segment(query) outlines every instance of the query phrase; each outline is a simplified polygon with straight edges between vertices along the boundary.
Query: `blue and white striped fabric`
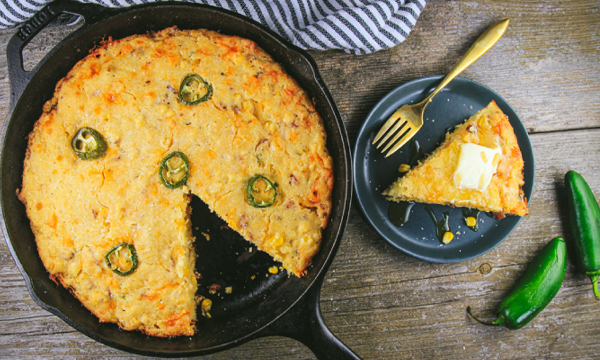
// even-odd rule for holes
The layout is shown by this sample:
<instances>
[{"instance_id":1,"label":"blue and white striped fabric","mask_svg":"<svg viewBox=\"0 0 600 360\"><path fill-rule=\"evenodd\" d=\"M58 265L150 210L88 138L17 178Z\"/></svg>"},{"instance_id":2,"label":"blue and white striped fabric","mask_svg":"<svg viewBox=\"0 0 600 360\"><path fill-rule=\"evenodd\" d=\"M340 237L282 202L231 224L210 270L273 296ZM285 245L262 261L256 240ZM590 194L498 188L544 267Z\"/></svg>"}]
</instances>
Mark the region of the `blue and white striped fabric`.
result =
<instances>
[{"instance_id":1,"label":"blue and white striped fabric","mask_svg":"<svg viewBox=\"0 0 600 360\"><path fill-rule=\"evenodd\" d=\"M364 54L391 47L404 41L414 26L426 3L427 0L256 0L189 0L194 2L216 6L233 11L251 18L267 26L301 48L319 50L340 49L353 54ZM17 26L30 18L51 0L0 0L0 29ZM82 2L99 4L110 7L124 7L154 1L152 0L81 0Z\"/></svg>"}]
</instances>

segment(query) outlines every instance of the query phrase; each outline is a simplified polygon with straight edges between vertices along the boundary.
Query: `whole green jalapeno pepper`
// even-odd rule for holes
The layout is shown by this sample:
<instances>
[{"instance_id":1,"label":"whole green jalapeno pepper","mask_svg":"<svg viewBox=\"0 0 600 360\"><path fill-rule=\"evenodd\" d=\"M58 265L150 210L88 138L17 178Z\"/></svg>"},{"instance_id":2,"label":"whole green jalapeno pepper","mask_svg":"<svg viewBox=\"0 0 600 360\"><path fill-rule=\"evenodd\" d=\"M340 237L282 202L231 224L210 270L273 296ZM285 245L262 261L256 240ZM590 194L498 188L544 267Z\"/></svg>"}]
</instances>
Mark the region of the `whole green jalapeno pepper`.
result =
<instances>
[{"instance_id":1,"label":"whole green jalapeno pepper","mask_svg":"<svg viewBox=\"0 0 600 360\"><path fill-rule=\"evenodd\" d=\"M600 208L589 186L582 176L574 171L568 171L565 176L565 185L568 197L569 216L571 232L572 237L575 244L577 266L580 271L589 277L592 283L594 295L598 299L600 299L600 293L598 287L598 281L600 274Z\"/></svg>"},{"instance_id":2,"label":"whole green jalapeno pepper","mask_svg":"<svg viewBox=\"0 0 600 360\"><path fill-rule=\"evenodd\" d=\"M469 306L466 311L477 321L486 325L504 326L509 329L514 330L522 328L538 315L551 301L560 289L565 275L566 265L566 245L562 237L557 237L548 243L530 264L521 278L506 298L500 304L497 311L499 318L490 322L482 321L473 315Z\"/></svg>"}]
</instances>

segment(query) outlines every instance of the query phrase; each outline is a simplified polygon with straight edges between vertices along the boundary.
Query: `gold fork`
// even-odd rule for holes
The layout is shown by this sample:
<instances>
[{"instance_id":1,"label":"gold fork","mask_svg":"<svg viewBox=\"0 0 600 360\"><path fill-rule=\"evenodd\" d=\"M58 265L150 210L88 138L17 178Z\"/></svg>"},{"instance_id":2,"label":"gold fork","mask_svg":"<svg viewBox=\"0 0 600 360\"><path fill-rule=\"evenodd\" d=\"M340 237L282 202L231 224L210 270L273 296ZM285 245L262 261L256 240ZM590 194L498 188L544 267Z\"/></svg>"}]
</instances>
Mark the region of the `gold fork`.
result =
<instances>
[{"instance_id":1,"label":"gold fork","mask_svg":"<svg viewBox=\"0 0 600 360\"><path fill-rule=\"evenodd\" d=\"M509 23L509 19L507 18L497 22L488 28L476 41L448 74L434 90L433 92L422 101L413 105L404 105L397 110L385 123L375 137L372 144L374 144L381 139L377 146L378 150L392 135L396 134L381 151L384 152L393 145L384 157L388 157L399 149L411 139L423 125L423 117L426 106L431 102L433 97L457 76L490 49L502 36L505 32Z\"/></svg>"}]
</instances>

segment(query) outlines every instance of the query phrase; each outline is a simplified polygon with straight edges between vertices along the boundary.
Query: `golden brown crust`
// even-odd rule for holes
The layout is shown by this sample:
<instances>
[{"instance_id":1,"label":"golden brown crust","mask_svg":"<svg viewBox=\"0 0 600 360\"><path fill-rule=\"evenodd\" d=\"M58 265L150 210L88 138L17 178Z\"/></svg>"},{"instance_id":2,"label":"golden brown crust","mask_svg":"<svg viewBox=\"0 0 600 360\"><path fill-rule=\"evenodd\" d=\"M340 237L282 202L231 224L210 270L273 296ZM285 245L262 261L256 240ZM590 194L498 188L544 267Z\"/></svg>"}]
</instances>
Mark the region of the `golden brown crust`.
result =
<instances>
[{"instance_id":1,"label":"golden brown crust","mask_svg":"<svg viewBox=\"0 0 600 360\"><path fill-rule=\"evenodd\" d=\"M252 41L205 30L185 31L170 28L157 33L134 36L120 40L109 39L78 63L57 85L54 97L45 104L44 111L30 135L24 166L23 185L19 197L26 207L42 261L54 279L73 292L75 296L103 322L116 322L125 330L137 329L154 336L190 335L194 333L196 280L194 276L195 257L189 215L190 192L200 197L235 230L279 261L293 274L301 276L317 251L331 210L332 162L325 146L326 138L322 121L305 92L262 50ZM190 161L190 176L185 187L170 189L161 184L157 170L163 158L175 151L183 151ZM108 148L103 158L89 161L80 160L71 149L71 140L80 127L93 127L105 137ZM279 196L273 206L261 209L250 206L245 197L246 182L255 174L262 174L278 185ZM198 74L212 84L214 91L210 100L194 106L182 105L177 99L181 80L190 73ZM139 266L130 276L118 276L107 267L103 257L113 247L122 242L133 244L138 254Z\"/></svg>"},{"instance_id":2,"label":"golden brown crust","mask_svg":"<svg viewBox=\"0 0 600 360\"><path fill-rule=\"evenodd\" d=\"M496 213L499 219L501 214L523 216L528 214L527 200L522 190L524 161L514 131L507 117L498 107L494 101L460 125L451 133L447 135L445 141L428 157L412 169L382 193L391 201L413 201L427 203L476 208L483 211ZM496 170L489 185L485 191L457 187L454 178L460 152L460 144L473 143L489 148L501 148L502 153Z\"/></svg>"}]
</instances>

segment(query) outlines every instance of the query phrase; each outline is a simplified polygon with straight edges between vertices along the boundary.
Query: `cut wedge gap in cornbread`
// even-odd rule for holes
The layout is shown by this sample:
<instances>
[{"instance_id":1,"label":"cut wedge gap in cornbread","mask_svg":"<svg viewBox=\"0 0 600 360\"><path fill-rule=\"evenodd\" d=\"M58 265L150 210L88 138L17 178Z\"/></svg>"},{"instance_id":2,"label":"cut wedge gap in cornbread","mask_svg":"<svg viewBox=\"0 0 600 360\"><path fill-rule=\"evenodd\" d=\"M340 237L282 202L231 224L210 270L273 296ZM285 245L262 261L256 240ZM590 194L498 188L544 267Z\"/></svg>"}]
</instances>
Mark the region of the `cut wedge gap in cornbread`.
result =
<instances>
[{"instance_id":1,"label":"cut wedge gap in cornbread","mask_svg":"<svg viewBox=\"0 0 600 360\"><path fill-rule=\"evenodd\" d=\"M382 193L390 201L406 201L474 208L487 212L491 212L500 219L507 215L523 216L528 214L527 200L522 189L524 182L523 173L524 163L515 133L507 117L493 101L447 135L445 139L436 150Z\"/></svg>"}]
</instances>

